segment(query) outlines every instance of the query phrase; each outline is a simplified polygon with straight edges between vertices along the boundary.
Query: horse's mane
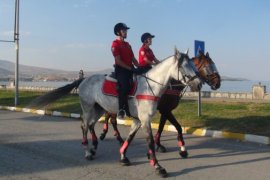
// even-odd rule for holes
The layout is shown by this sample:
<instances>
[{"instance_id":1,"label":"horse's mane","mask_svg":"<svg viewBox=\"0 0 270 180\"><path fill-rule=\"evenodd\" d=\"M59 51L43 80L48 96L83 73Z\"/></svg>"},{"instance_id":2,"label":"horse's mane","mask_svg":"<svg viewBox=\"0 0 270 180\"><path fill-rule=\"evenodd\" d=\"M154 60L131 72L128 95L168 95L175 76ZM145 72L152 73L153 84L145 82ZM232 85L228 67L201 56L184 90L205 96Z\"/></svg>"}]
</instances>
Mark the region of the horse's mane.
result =
<instances>
[{"instance_id":1,"label":"horse's mane","mask_svg":"<svg viewBox=\"0 0 270 180\"><path fill-rule=\"evenodd\" d=\"M168 57L161 60L160 59L160 63L151 68L146 74L147 74L157 68L162 64L168 59L174 56L175 55L170 55L172 56L168 56Z\"/></svg>"}]
</instances>

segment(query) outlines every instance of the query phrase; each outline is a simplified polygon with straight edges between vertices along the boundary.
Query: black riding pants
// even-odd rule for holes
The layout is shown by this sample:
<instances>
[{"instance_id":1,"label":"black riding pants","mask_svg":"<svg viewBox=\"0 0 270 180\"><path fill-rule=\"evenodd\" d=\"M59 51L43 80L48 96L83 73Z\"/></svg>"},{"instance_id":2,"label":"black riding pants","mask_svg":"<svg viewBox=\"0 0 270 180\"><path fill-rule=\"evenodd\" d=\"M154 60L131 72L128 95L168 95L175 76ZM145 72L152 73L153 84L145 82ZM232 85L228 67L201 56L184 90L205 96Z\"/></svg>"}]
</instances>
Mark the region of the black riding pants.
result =
<instances>
[{"instance_id":1,"label":"black riding pants","mask_svg":"<svg viewBox=\"0 0 270 180\"><path fill-rule=\"evenodd\" d=\"M115 72L116 78L118 82L117 83L117 89L119 96L118 94L119 104L119 110L123 109L127 112L129 112L128 103L128 94L131 89L133 81L133 73L130 71L119 66L115 66Z\"/></svg>"}]
</instances>

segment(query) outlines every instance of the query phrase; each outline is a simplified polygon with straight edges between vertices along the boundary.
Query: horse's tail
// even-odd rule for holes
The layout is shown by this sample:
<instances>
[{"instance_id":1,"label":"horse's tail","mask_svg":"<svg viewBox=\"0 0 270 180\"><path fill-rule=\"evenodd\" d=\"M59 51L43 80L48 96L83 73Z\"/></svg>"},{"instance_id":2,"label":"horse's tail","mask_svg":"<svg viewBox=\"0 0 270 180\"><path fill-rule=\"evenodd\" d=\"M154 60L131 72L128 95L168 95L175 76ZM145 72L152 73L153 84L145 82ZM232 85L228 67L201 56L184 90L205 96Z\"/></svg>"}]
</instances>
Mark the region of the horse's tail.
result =
<instances>
[{"instance_id":1,"label":"horse's tail","mask_svg":"<svg viewBox=\"0 0 270 180\"><path fill-rule=\"evenodd\" d=\"M75 88L77 89L82 81L85 79L83 78L76 80L75 81L71 83L61 87L53 90L33 100L27 107L28 108L33 108L38 109L36 108L41 108L59 99L68 94Z\"/></svg>"}]
</instances>

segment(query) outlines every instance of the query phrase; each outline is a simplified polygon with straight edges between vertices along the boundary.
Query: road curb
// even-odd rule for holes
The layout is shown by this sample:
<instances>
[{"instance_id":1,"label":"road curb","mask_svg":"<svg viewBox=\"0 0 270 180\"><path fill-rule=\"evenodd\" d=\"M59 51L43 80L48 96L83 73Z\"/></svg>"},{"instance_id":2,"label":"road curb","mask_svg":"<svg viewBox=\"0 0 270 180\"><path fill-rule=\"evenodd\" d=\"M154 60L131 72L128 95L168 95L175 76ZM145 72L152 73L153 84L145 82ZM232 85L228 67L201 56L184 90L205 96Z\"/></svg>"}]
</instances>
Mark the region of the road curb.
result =
<instances>
[{"instance_id":1,"label":"road curb","mask_svg":"<svg viewBox=\"0 0 270 180\"><path fill-rule=\"evenodd\" d=\"M248 134L235 133L224 131L211 130L203 128L182 127L183 133L196 135L199 136L203 136L217 138L225 138L236 139L236 140L252 142L269 145L270 143L270 137ZM34 109L22 108L7 106L0 106L0 110L7 110L19 112L34 113L32 114L46 115L63 117L67 117L79 119L82 118L80 114L55 111L42 110ZM123 125L129 126L133 123L131 119L127 119L125 120L117 120L117 123ZM178 132L177 131L173 125L165 125L164 128L165 131L176 132ZM154 129L158 129L159 124L155 123L151 123L152 128ZM99 123L104 121L104 117L103 117L99 119Z\"/></svg>"}]
</instances>

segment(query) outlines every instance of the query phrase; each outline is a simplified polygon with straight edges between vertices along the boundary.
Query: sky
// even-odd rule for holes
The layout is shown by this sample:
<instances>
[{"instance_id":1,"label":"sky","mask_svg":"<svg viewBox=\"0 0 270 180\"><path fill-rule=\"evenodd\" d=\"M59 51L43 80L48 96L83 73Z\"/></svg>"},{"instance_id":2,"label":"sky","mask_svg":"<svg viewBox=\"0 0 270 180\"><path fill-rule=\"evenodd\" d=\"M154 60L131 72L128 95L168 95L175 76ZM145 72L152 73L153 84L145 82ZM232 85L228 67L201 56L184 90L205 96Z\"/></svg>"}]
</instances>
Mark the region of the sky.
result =
<instances>
[{"instance_id":1,"label":"sky","mask_svg":"<svg viewBox=\"0 0 270 180\"><path fill-rule=\"evenodd\" d=\"M115 37L113 30L114 25L119 22L125 22L130 28L126 41L130 43L136 58L138 57L138 51L141 45L140 38L145 31L155 35L151 47L156 57L161 60L173 54L175 45L182 53L189 49L190 57L194 56L194 40L204 41L206 50L215 63L221 75L225 76L246 78L251 80L270 81L270 0L264 0L139 0L20 0L20 64L65 70L79 71L80 69L91 71L112 68L114 61L111 51L111 45ZM0 0L0 40L13 40L14 14L15 0ZM15 62L16 57L14 43L8 43L0 42L0 59Z\"/></svg>"}]
</instances>

